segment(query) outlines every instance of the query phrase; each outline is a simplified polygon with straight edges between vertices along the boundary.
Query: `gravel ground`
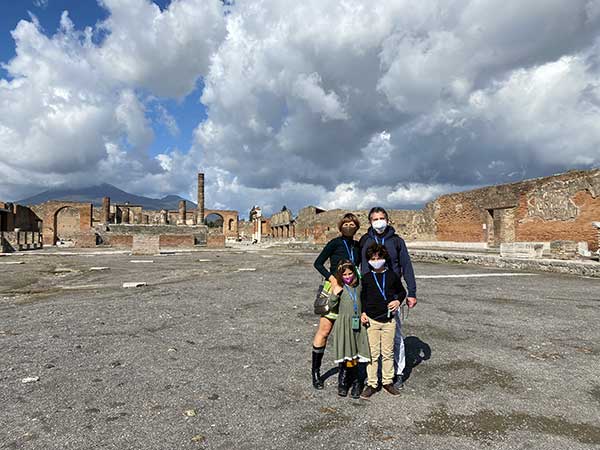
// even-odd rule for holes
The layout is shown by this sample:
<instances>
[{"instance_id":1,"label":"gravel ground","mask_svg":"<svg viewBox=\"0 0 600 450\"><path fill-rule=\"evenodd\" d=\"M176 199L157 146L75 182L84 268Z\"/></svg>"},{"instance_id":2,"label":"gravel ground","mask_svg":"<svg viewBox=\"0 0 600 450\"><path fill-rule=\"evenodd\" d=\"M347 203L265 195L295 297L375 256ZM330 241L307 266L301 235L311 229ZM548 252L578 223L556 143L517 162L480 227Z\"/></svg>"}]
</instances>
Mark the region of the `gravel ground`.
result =
<instances>
[{"instance_id":1,"label":"gravel ground","mask_svg":"<svg viewBox=\"0 0 600 450\"><path fill-rule=\"evenodd\" d=\"M138 258L124 253L56 255L49 249L40 253L0 258L0 446L5 449L312 449L317 448L358 449L583 449L600 448L600 280L553 274L477 277L471 275L507 273L499 269L442 264L416 264L420 301L404 324L409 362L413 367L401 396L394 398L382 390L368 402L336 397L334 368L330 355L325 353L324 368L330 374L324 391L314 391L310 383L310 345L317 321L310 308L320 278L312 266L316 253L279 249L206 251ZM124 289L124 282L146 282L147 287ZM461 275L466 277L433 278L442 275ZM90 267L109 267L105 270L90 271Z\"/></svg>"}]
</instances>

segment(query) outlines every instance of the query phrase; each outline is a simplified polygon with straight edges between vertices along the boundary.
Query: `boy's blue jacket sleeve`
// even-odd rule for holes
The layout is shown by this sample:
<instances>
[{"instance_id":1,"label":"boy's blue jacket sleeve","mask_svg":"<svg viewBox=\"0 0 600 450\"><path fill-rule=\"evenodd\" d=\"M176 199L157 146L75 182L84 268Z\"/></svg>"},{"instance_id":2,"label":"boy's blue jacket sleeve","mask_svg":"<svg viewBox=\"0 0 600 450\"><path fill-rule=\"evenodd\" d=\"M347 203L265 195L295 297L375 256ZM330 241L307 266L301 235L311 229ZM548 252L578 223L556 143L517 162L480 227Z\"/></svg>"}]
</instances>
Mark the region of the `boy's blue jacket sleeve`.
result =
<instances>
[{"instance_id":1,"label":"boy's blue jacket sleeve","mask_svg":"<svg viewBox=\"0 0 600 450\"><path fill-rule=\"evenodd\" d=\"M403 277L406 283L408 292L408 297L416 297L416 290L417 290L415 277L413 268L411 260L404 240L401 240L401 246L399 258L399 262L401 267Z\"/></svg>"}]
</instances>

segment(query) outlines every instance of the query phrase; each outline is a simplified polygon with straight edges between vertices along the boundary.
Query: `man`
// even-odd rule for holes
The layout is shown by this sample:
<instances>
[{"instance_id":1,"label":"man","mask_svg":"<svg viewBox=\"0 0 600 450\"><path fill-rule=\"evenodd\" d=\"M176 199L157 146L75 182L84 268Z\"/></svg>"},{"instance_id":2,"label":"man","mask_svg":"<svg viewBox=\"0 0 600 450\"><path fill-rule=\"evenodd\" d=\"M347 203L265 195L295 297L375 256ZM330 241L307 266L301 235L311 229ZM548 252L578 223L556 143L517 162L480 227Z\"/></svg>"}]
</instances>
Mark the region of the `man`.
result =
<instances>
[{"instance_id":1,"label":"man","mask_svg":"<svg viewBox=\"0 0 600 450\"><path fill-rule=\"evenodd\" d=\"M374 243L383 245L389 254L388 266L401 278L406 282L408 293L406 299L406 303L409 308L413 308L417 304L416 293L416 283L412 264L404 240L396 234L395 229L389 225L389 217L385 209L381 207L373 207L369 213L369 221L371 226L361 238L359 244L361 251L361 261L360 268L363 275L369 273L370 269L366 253L368 248ZM394 343L394 363L396 378L395 386L397 390L403 388L403 373L405 366L405 354L404 343L401 326L400 308L397 312L396 329Z\"/></svg>"}]
</instances>

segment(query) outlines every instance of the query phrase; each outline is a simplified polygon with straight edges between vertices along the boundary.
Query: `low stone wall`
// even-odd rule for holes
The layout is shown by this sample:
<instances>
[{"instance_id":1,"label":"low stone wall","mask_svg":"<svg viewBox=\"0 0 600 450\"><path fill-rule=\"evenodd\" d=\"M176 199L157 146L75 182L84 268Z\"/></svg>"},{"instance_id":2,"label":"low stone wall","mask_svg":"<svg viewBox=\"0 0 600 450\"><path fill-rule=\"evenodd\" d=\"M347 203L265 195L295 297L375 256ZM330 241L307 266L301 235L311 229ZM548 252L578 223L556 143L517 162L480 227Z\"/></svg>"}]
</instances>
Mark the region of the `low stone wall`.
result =
<instances>
[{"instance_id":1,"label":"low stone wall","mask_svg":"<svg viewBox=\"0 0 600 450\"><path fill-rule=\"evenodd\" d=\"M159 235L159 244L160 248L193 248L195 245L195 240L193 235Z\"/></svg>"},{"instance_id":2,"label":"low stone wall","mask_svg":"<svg viewBox=\"0 0 600 450\"><path fill-rule=\"evenodd\" d=\"M207 239L207 247L210 248L224 248L225 246L225 235L221 234L222 235L209 235Z\"/></svg>"},{"instance_id":3,"label":"low stone wall","mask_svg":"<svg viewBox=\"0 0 600 450\"><path fill-rule=\"evenodd\" d=\"M144 234L136 234L138 235L133 235L132 254L137 255L152 255L160 253L160 236Z\"/></svg>"},{"instance_id":4,"label":"low stone wall","mask_svg":"<svg viewBox=\"0 0 600 450\"><path fill-rule=\"evenodd\" d=\"M93 248L97 246L97 236L95 232L92 231L88 232L79 232L72 235L73 242L75 247L82 248Z\"/></svg>"},{"instance_id":5,"label":"low stone wall","mask_svg":"<svg viewBox=\"0 0 600 450\"><path fill-rule=\"evenodd\" d=\"M133 235L112 234L103 236L104 239L104 243L116 248L126 248L130 249L133 245Z\"/></svg>"},{"instance_id":6,"label":"low stone wall","mask_svg":"<svg viewBox=\"0 0 600 450\"><path fill-rule=\"evenodd\" d=\"M553 272L583 276L596 277L600 277L600 262L594 261L568 261L549 259L533 259L505 258L495 255L487 255L456 252L425 250L408 250L413 262L436 262L480 265L508 269L514 269L524 271L530 271Z\"/></svg>"}]
</instances>

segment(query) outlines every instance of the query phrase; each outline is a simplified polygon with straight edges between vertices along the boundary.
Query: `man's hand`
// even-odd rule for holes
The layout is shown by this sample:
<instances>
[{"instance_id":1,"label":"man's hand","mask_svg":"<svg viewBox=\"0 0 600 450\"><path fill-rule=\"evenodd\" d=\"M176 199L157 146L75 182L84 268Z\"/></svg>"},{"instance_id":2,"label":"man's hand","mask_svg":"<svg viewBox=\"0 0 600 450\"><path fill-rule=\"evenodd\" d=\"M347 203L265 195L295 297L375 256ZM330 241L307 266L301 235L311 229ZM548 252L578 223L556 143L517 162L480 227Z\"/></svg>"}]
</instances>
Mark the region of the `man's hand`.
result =
<instances>
[{"instance_id":1,"label":"man's hand","mask_svg":"<svg viewBox=\"0 0 600 450\"><path fill-rule=\"evenodd\" d=\"M368 325L369 321L368 316L367 317L366 313L362 313L360 319L362 324L364 325Z\"/></svg>"},{"instance_id":2,"label":"man's hand","mask_svg":"<svg viewBox=\"0 0 600 450\"><path fill-rule=\"evenodd\" d=\"M407 297L406 299L406 303L409 308L413 308L415 307L417 303L417 299L414 297Z\"/></svg>"}]
</instances>

